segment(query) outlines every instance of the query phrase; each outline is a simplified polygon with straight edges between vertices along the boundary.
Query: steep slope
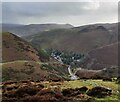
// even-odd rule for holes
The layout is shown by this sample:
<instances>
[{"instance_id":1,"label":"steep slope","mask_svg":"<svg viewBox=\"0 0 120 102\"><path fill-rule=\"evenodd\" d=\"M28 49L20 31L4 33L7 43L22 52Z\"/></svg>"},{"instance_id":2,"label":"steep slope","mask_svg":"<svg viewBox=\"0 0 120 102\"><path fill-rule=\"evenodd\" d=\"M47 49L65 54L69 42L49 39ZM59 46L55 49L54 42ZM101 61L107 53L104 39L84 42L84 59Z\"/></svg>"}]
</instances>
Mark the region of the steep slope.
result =
<instances>
[{"instance_id":1,"label":"steep slope","mask_svg":"<svg viewBox=\"0 0 120 102\"><path fill-rule=\"evenodd\" d=\"M89 69L92 69L90 68L94 69L98 69L109 68L113 66L118 66L118 52L120 47L120 43L115 43L102 47L95 49L89 52L87 58L88 58L85 64L85 67Z\"/></svg>"},{"instance_id":2,"label":"steep slope","mask_svg":"<svg viewBox=\"0 0 120 102\"><path fill-rule=\"evenodd\" d=\"M58 29L59 27L59 29L63 28L66 29L74 27L73 26L69 24L37 24L23 25L8 24L2 24L2 30L6 32L10 32L15 34L19 36L25 36L38 33L38 32L51 30L54 29Z\"/></svg>"},{"instance_id":3,"label":"steep slope","mask_svg":"<svg viewBox=\"0 0 120 102\"><path fill-rule=\"evenodd\" d=\"M110 44L117 41L117 37L116 39L117 33L110 33L110 31L104 27L102 26L90 25L88 26L80 27L68 29L59 29L55 30L47 31L31 36L26 37L25 39L26 39L32 43L34 45L38 47L42 46L40 47L47 49L51 48L55 49L68 51L79 52L86 53L93 49Z\"/></svg>"},{"instance_id":4,"label":"steep slope","mask_svg":"<svg viewBox=\"0 0 120 102\"><path fill-rule=\"evenodd\" d=\"M6 62L18 60L27 60L36 61L40 61L39 59L38 52L27 42L20 38L15 35L12 35L14 34L8 32L4 32L3 34L2 32L2 62Z\"/></svg>"}]
</instances>

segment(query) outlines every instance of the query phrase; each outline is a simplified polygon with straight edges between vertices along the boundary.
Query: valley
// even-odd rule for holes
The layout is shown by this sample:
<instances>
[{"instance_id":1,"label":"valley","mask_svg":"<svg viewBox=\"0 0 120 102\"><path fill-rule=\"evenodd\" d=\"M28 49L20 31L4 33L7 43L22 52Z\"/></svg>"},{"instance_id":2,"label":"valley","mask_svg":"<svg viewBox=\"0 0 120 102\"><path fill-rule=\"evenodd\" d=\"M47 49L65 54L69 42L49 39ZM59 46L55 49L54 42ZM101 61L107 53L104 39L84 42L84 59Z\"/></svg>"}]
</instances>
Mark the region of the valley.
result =
<instances>
[{"instance_id":1,"label":"valley","mask_svg":"<svg viewBox=\"0 0 120 102\"><path fill-rule=\"evenodd\" d=\"M14 34L10 32L1 32L2 38L2 62L0 63L0 67L2 71L1 89L2 89L3 98L2 102L62 102L88 102L115 101L115 102L119 101L118 96L120 93L119 89L120 81L119 76L120 78L118 60L119 40L117 39L118 35L116 28L117 24L99 24L89 25L77 27L70 26L65 24L66 25L61 25L55 28L50 28L50 30L46 30L47 28L43 29L43 31L39 31L36 33L28 35L26 31L23 36L19 38L21 31L17 30L18 34L16 33ZM43 26L43 27L47 25L48 28L53 26L48 24L44 25L28 25L28 29L32 29L29 26L37 26L39 29L39 26ZM8 28L11 30L15 29L16 25L15 24L12 28ZM24 27L21 25L17 25L17 27ZM58 23L54 25L59 25Z\"/></svg>"}]
</instances>

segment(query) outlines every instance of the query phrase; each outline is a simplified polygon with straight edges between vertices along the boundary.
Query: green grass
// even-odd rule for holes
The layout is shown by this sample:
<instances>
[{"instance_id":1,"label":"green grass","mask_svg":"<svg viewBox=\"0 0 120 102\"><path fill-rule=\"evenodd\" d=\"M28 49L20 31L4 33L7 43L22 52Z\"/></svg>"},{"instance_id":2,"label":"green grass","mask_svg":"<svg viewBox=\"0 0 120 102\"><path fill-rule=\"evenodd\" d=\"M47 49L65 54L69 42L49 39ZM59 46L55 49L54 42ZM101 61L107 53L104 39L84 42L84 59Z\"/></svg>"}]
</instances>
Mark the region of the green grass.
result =
<instances>
[{"instance_id":1,"label":"green grass","mask_svg":"<svg viewBox=\"0 0 120 102\"><path fill-rule=\"evenodd\" d=\"M119 84L116 84L116 82L106 82L108 81L105 82L101 80L89 80L85 81L81 80L77 80L73 81L69 81L59 82L57 83L61 83L61 87L62 89L65 88L79 88L83 86L85 86L89 88L90 89L96 86L97 85L92 85L91 82L94 82L98 84L99 85L103 85L101 86L106 87L112 89L114 91L118 91L118 87L120 86ZM46 84L49 88L50 84L49 82L42 82L45 84ZM55 84L58 82L51 82Z\"/></svg>"},{"instance_id":2,"label":"green grass","mask_svg":"<svg viewBox=\"0 0 120 102\"><path fill-rule=\"evenodd\" d=\"M72 88L78 88L84 86L88 86L86 87L91 88L92 87L88 81L84 81L84 82L81 80L77 80L73 81L68 81L70 82L67 81L63 84L65 84L63 88L69 88L67 87Z\"/></svg>"},{"instance_id":3,"label":"green grass","mask_svg":"<svg viewBox=\"0 0 120 102\"><path fill-rule=\"evenodd\" d=\"M92 80L97 83L98 83L98 84L103 86L108 87L115 91L119 89L118 88L119 84L116 84L116 82L105 81L99 80Z\"/></svg>"},{"instance_id":4,"label":"green grass","mask_svg":"<svg viewBox=\"0 0 120 102\"><path fill-rule=\"evenodd\" d=\"M81 80L74 80L76 81L71 81L57 82L49 82L51 83L47 82L43 82L43 84L44 84L46 88L57 86L61 88L61 89L72 88L79 88L85 86L89 88L90 89L96 86L94 85L92 85L91 82L94 82L98 84L99 85L101 85L108 88L112 89L113 91L111 96L108 96L104 98L95 98L95 101L93 102L120 102L118 101L118 97L120 94L118 92L118 88L120 85L119 85L114 82L106 82L108 81L105 82L101 80L89 80L85 81Z\"/></svg>"}]
</instances>

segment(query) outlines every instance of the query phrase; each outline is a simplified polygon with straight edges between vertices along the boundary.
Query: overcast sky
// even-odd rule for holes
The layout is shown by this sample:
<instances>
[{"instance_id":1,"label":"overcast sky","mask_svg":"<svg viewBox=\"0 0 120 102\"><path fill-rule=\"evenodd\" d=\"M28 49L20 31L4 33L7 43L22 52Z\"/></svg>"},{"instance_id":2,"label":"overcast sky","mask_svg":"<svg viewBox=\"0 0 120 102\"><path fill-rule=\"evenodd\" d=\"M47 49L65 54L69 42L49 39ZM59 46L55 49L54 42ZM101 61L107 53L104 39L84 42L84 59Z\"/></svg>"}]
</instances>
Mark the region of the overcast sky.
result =
<instances>
[{"instance_id":1,"label":"overcast sky","mask_svg":"<svg viewBox=\"0 0 120 102\"><path fill-rule=\"evenodd\" d=\"M33 24L52 23L68 23L73 25L76 26L89 24L100 23L110 23L117 22L118 20L118 3L116 2L5 2L3 3L2 4L2 23L13 23L18 24L16 23L23 24Z\"/></svg>"}]
</instances>

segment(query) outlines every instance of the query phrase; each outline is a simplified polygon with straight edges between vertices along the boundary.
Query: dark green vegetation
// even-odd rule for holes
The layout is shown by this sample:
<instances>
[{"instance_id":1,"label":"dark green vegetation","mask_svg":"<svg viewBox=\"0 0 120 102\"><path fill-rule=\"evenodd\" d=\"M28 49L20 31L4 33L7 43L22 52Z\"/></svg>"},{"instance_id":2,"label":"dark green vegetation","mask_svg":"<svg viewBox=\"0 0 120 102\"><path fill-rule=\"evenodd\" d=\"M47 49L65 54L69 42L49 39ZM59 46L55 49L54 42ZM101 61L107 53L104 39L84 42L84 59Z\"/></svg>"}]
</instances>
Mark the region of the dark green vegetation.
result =
<instances>
[{"instance_id":1,"label":"dark green vegetation","mask_svg":"<svg viewBox=\"0 0 120 102\"><path fill-rule=\"evenodd\" d=\"M82 64L84 62L85 56L84 54L80 53L69 52L56 50L52 49L48 49L50 50L47 50L48 54L52 56L51 57L55 58L56 60L61 61L61 63L68 65L71 65L73 67L79 67L81 63Z\"/></svg>"},{"instance_id":2,"label":"dark green vegetation","mask_svg":"<svg viewBox=\"0 0 120 102\"><path fill-rule=\"evenodd\" d=\"M44 49L40 48L35 50L39 51L38 52L38 56L39 56L41 61L44 62L49 61L50 60L50 56Z\"/></svg>"}]
</instances>

